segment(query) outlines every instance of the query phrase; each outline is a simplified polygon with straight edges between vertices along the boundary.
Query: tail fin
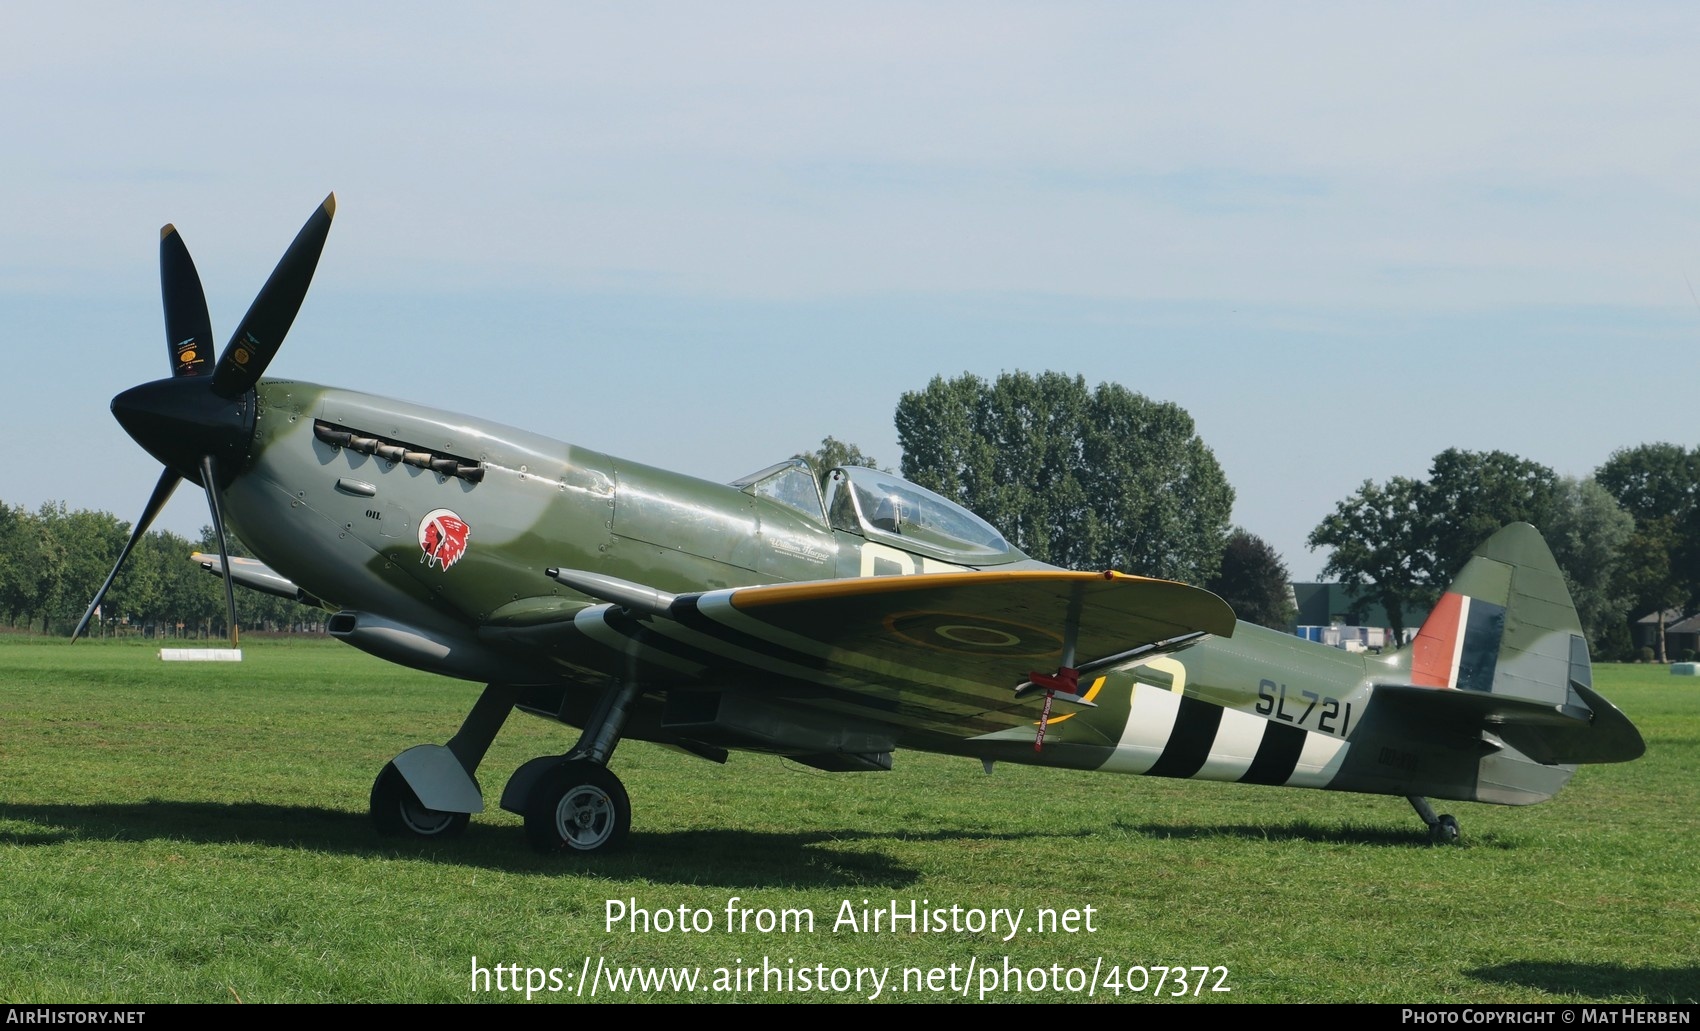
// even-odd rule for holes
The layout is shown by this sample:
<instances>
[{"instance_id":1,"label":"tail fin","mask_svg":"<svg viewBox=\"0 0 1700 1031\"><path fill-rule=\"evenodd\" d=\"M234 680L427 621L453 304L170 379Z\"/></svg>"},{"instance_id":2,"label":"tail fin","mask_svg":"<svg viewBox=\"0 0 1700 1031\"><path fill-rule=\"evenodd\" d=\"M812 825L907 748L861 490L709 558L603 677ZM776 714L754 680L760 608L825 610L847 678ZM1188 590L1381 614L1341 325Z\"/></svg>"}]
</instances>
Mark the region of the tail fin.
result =
<instances>
[{"instance_id":1,"label":"tail fin","mask_svg":"<svg viewBox=\"0 0 1700 1031\"><path fill-rule=\"evenodd\" d=\"M1530 524L1516 523L1503 529L1481 545L1428 616L1412 644L1412 682L1417 685L1501 694L1556 704L1568 702L1570 682L1591 683L1590 666L1582 631L1560 570L1540 534Z\"/></svg>"},{"instance_id":2,"label":"tail fin","mask_svg":"<svg viewBox=\"0 0 1700 1031\"><path fill-rule=\"evenodd\" d=\"M1551 796L1578 764L1630 761L1644 754L1645 744L1632 722L1592 688L1591 667L1585 639L1560 570L1539 532L1525 522L1505 527L1480 546L1426 620L1409 648L1410 685L1377 685L1376 695L1424 722L1444 720L1457 729L1477 734L1488 748L1480 766L1476 797L1483 801L1528 802Z\"/></svg>"}]
</instances>

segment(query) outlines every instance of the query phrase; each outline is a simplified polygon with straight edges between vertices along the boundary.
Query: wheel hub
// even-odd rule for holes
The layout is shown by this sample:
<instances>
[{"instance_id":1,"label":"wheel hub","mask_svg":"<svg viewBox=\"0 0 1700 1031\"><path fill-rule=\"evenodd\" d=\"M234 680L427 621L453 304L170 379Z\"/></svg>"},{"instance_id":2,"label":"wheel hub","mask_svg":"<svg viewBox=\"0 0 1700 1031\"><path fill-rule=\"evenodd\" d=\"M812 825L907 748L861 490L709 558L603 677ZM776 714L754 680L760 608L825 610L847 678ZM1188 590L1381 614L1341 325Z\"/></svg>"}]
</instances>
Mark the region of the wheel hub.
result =
<instances>
[{"instance_id":1,"label":"wheel hub","mask_svg":"<svg viewBox=\"0 0 1700 1031\"><path fill-rule=\"evenodd\" d=\"M576 848L594 847L611 832L614 810L612 801L606 793L592 786L585 786L569 793L563 798L558 811L558 820L562 837Z\"/></svg>"},{"instance_id":2,"label":"wheel hub","mask_svg":"<svg viewBox=\"0 0 1700 1031\"><path fill-rule=\"evenodd\" d=\"M410 800L405 800L400 805L401 820L415 833L424 836L434 835L448 828L454 820L454 814L429 809Z\"/></svg>"}]
</instances>

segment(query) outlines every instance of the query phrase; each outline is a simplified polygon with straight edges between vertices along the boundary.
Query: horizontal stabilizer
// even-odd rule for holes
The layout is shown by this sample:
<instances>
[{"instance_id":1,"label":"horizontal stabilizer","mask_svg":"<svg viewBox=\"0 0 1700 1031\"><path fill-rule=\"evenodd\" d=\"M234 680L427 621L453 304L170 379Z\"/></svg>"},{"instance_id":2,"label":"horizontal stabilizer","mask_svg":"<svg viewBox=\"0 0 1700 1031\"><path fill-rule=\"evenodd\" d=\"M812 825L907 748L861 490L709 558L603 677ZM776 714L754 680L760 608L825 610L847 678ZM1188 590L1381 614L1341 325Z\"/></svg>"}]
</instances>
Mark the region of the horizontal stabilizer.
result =
<instances>
[{"instance_id":1,"label":"horizontal stabilizer","mask_svg":"<svg viewBox=\"0 0 1700 1031\"><path fill-rule=\"evenodd\" d=\"M1635 726L1611 703L1586 686L1572 682L1569 701L1557 704L1507 695L1409 685L1376 685L1373 696L1376 704L1393 708L1407 725L1472 735L1488 732L1542 765L1623 762L1637 759L1646 751L1644 742Z\"/></svg>"}]
</instances>

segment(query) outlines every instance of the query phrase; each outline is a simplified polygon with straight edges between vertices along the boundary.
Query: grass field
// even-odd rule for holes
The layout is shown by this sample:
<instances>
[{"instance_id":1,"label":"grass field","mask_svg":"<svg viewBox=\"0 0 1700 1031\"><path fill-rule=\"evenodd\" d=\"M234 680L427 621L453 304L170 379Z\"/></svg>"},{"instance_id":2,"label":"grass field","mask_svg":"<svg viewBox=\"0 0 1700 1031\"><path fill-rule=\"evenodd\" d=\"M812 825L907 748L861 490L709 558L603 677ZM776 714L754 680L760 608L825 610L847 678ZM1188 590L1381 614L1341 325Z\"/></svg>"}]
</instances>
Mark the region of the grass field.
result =
<instances>
[{"instance_id":1,"label":"grass field","mask_svg":"<svg viewBox=\"0 0 1700 1031\"><path fill-rule=\"evenodd\" d=\"M1700 995L1700 682L1653 667L1596 667L1597 686L1640 724L1649 754L1631 765L1585 767L1555 801L1525 809L1445 802L1463 824L1464 846L1432 849L1403 799L1004 767L988 778L974 761L901 753L891 774L827 775L773 758L737 755L725 767L632 741L613 760L637 809L627 850L587 861L543 859L527 851L519 820L493 806L508 773L531 756L565 750L573 732L517 714L498 739L480 777L492 806L459 841L426 846L375 838L364 810L373 775L409 744L447 739L475 697L478 687L398 669L331 642L247 642L242 665L159 663L152 645L0 640L0 1002L259 1002L524 1000L527 967L558 971L532 1001L574 999L587 969L694 968L741 991L597 990L605 1001L853 1001L875 994L871 978L840 991L804 991L835 968L888 970L879 1001L1062 1000L1152 1000L1160 967L1210 968L1184 972L1188 1001L1331 1002L1691 1001ZM834 930L844 903L859 912L882 909L1024 910L1024 930ZM610 900L710 923L702 933L606 926ZM814 930L727 929L727 907L813 915ZM1073 914L1075 930L1033 931L1039 908ZM1165 971L1161 997L1173 998L1175 974ZM475 988L474 960L493 973Z\"/></svg>"}]
</instances>

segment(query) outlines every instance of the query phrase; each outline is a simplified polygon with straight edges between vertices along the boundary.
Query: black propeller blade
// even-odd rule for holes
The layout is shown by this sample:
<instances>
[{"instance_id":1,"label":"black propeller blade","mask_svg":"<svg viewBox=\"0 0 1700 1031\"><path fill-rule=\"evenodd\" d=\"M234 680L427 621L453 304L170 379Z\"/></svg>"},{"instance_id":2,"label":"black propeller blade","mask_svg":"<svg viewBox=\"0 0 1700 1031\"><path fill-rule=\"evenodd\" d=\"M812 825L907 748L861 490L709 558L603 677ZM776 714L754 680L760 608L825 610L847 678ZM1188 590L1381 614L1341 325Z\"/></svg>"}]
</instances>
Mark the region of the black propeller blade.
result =
<instances>
[{"instance_id":1,"label":"black propeller blade","mask_svg":"<svg viewBox=\"0 0 1700 1031\"><path fill-rule=\"evenodd\" d=\"M219 491L222 477L236 474L253 428L255 400L248 396L276 353L295 318L309 286L335 212L334 192L311 215L265 283L214 367L209 367L212 335L203 286L187 248L172 224L161 228L161 286L172 378L135 387L114 398L113 411L129 433L167 466L119 558L71 637L81 637L127 559L183 477L198 478L206 489L224 571L226 602L233 647L238 637L230 558Z\"/></svg>"},{"instance_id":2,"label":"black propeller blade","mask_svg":"<svg viewBox=\"0 0 1700 1031\"><path fill-rule=\"evenodd\" d=\"M214 373L213 390L219 397L234 398L252 388L271 361L298 312L312 278L335 211L335 196L332 192L306 222L258 294L221 355Z\"/></svg>"},{"instance_id":3,"label":"black propeller blade","mask_svg":"<svg viewBox=\"0 0 1700 1031\"><path fill-rule=\"evenodd\" d=\"M169 357L173 378L203 376L211 372L214 344L204 292L197 270L181 237L173 225L168 224L161 229L160 258L161 283Z\"/></svg>"},{"instance_id":4,"label":"black propeller blade","mask_svg":"<svg viewBox=\"0 0 1700 1031\"><path fill-rule=\"evenodd\" d=\"M84 634L94 613L100 605L130 553L156 517L174 491L181 478L176 471L168 468L163 471L141 517L137 521L130 537L113 568L85 612L71 636L73 642Z\"/></svg>"}]
</instances>

